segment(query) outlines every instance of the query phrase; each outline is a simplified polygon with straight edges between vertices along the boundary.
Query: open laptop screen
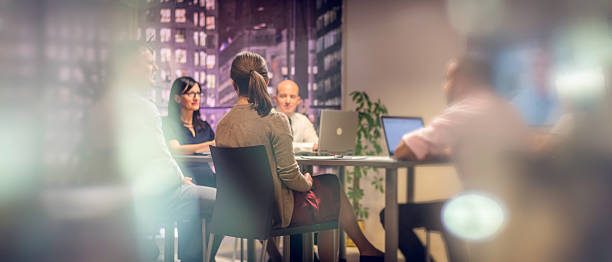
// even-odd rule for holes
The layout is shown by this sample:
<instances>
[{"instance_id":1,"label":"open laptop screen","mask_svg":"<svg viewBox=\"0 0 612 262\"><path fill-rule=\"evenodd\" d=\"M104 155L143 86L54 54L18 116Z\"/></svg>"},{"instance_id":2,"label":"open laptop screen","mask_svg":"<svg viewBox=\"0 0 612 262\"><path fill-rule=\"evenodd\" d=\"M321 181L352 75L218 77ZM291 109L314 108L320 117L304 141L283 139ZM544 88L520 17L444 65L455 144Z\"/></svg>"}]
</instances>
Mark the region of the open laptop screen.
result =
<instances>
[{"instance_id":1,"label":"open laptop screen","mask_svg":"<svg viewBox=\"0 0 612 262\"><path fill-rule=\"evenodd\" d=\"M385 116L381 116L382 122L389 155L393 155L393 151L399 144L403 135L423 127L424 126L422 118L418 117L405 117Z\"/></svg>"}]
</instances>

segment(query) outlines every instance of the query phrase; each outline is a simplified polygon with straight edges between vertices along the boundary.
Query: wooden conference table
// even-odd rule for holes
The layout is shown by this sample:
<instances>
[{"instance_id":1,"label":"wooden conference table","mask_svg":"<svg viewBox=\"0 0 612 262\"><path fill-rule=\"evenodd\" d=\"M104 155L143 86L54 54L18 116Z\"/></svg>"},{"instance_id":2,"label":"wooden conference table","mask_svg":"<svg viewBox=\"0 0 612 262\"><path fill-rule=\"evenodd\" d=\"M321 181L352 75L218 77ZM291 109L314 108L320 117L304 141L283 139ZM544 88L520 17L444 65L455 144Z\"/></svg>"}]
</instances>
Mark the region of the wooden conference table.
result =
<instances>
[{"instance_id":1,"label":"wooden conference table","mask_svg":"<svg viewBox=\"0 0 612 262\"><path fill-rule=\"evenodd\" d=\"M430 165L447 163L447 161L439 160L418 162L412 161L398 161L386 156L368 156L351 159L326 159L301 156L296 156L296 160L300 166L335 166L340 167L340 172L339 176L343 177L343 167L348 166L367 166L385 169L385 216L384 224L385 230L385 261L390 262L397 261L398 239L398 189L397 185L398 179L398 168L407 168L408 172L407 187L407 199L409 202L414 200L414 167L418 165ZM174 156L178 161L191 162L212 162L212 157L204 155L188 155L186 156Z\"/></svg>"}]
</instances>

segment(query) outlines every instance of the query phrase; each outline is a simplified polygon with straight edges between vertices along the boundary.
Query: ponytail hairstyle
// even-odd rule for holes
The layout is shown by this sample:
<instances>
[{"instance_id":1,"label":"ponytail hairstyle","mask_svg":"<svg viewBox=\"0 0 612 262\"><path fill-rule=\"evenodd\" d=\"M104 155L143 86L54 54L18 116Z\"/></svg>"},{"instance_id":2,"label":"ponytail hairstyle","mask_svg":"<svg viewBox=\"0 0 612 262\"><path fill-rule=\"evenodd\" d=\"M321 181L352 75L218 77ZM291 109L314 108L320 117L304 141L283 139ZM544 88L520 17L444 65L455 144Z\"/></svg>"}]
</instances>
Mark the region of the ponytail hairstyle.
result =
<instances>
[{"instance_id":1,"label":"ponytail hairstyle","mask_svg":"<svg viewBox=\"0 0 612 262\"><path fill-rule=\"evenodd\" d=\"M239 96L247 96L249 103L253 103L253 107L261 117L268 115L272 108L272 102L267 90L267 84L269 80L267 66L263 57L253 52L247 51L239 53L234 59L232 63L230 76L234 83L234 87L238 90Z\"/></svg>"}]
</instances>

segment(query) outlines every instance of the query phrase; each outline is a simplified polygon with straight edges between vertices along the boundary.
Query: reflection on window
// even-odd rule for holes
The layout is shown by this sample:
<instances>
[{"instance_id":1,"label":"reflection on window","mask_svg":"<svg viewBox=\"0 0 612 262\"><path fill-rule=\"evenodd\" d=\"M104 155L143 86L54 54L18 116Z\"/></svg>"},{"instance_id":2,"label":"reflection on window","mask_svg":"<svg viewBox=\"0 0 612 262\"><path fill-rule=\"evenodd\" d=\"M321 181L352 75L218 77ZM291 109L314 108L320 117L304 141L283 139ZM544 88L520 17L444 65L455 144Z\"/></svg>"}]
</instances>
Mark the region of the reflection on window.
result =
<instances>
[{"instance_id":1,"label":"reflection on window","mask_svg":"<svg viewBox=\"0 0 612 262\"><path fill-rule=\"evenodd\" d=\"M186 50L182 49L178 49L176 50L175 51L176 62L178 63L185 64L186 62L187 53Z\"/></svg>"},{"instance_id":2,"label":"reflection on window","mask_svg":"<svg viewBox=\"0 0 612 262\"><path fill-rule=\"evenodd\" d=\"M169 9L161 9L160 12L161 17L160 18L160 22L163 23L169 23L171 20L171 10Z\"/></svg>"},{"instance_id":3,"label":"reflection on window","mask_svg":"<svg viewBox=\"0 0 612 262\"><path fill-rule=\"evenodd\" d=\"M177 30L175 36L175 42L178 43L184 43L185 41L185 34L184 30Z\"/></svg>"},{"instance_id":4,"label":"reflection on window","mask_svg":"<svg viewBox=\"0 0 612 262\"><path fill-rule=\"evenodd\" d=\"M199 32L193 32L193 37L194 45L196 45L196 47L199 43Z\"/></svg>"},{"instance_id":5,"label":"reflection on window","mask_svg":"<svg viewBox=\"0 0 612 262\"><path fill-rule=\"evenodd\" d=\"M198 66L199 64L199 54L198 52L194 52L194 66Z\"/></svg>"},{"instance_id":6,"label":"reflection on window","mask_svg":"<svg viewBox=\"0 0 612 262\"><path fill-rule=\"evenodd\" d=\"M206 64L208 69L210 69L214 68L215 64L215 59L216 59L215 55L208 55L206 58Z\"/></svg>"},{"instance_id":7,"label":"reflection on window","mask_svg":"<svg viewBox=\"0 0 612 262\"><path fill-rule=\"evenodd\" d=\"M163 62L169 62L171 59L171 50L168 48L162 48L160 51L160 61Z\"/></svg>"},{"instance_id":8,"label":"reflection on window","mask_svg":"<svg viewBox=\"0 0 612 262\"><path fill-rule=\"evenodd\" d=\"M197 26L198 24L199 19L198 16L198 12L194 12L193 15L193 22L194 26Z\"/></svg>"},{"instance_id":9,"label":"reflection on window","mask_svg":"<svg viewBox=\"0 0 612 262\"><path fill-rule=\"evenodd\" d=\"M171 29L169 28L164 28L160 29L160 41L163 42L169 42L171 38Z\"/></svg>"},{"instance_id":10,"label":"reflection on window","mask_svg":"<svg viewBox=\"0 0 612 262\"><path fill-rule=\"evenodd\" d=\"M206 17L206 29L209 30L214 30L215 28L215 17L213 16L210 16Z\"/></svg>"},{"instance_id":11,"label":"reflection on window","mask_svg":"<svg viewBox=\"0 0 612 262\"><path fill-rule=\"evenodd\" d=\"M146 31L146 41L155 41L156 36L156 32L155 28L147 28Z\"/></svg>"},{"instance_id":12,"label":"reflection on window","mask_svg":"<svg viewBox=\"0 0 612 262\"><path fill-rule=\"evenodd\" d=\"M205 1L204 0L200 0L200 7L204 7L205 5Z\"/></svg>"},{"instance_id":13,"label":"reflection on window","mask_svg":"<svg viewBox=\"0 0 612 262\"><path fill-rule=\"evenodd\" d=\"M184 9L176 9L175 12L175 22L179 23L183 23L186 22L186 10Z\"/></svg>"},{"instance_id":14,"label":"reflection on window","mask_svg":"<svg viewBox=\"0 0 612 262\"><path fill-rule=\"evenodd\" d=\"M209 10L214 10L215 8L215 0L206 0L206 9Z\"/></svg>"},{"instance_id":15,"label":"reflection on window","mask_svg":"<svg viewBox=\"0 0 612 262\"><path fill-rule=\"evenodd\" d=\"M207 88L215 88L215 75L208 75L206 76L207 82Z\"/></svg>"},{"instance_id":16,"label":"reflection on window","mask_svg":"<svg viewBox=\"0 0 612 262\"><path fill-rule=\"evenodd\" d=\"M205 25L205 16L204 12L200 12L200 14L199 23L200 27L204 27Z\"/></svg>"},{"instance_id":17,"label":"reflection on window","mask_svg":"<svg viewBox=\"0 0 612 262\"><path fill-rule=\"evenodd\" d=\"M199 57L200 55L200 65L202 66L206 65L205 64L206 53L202 51L201 50Z\"/></svg>"}]
</instances>

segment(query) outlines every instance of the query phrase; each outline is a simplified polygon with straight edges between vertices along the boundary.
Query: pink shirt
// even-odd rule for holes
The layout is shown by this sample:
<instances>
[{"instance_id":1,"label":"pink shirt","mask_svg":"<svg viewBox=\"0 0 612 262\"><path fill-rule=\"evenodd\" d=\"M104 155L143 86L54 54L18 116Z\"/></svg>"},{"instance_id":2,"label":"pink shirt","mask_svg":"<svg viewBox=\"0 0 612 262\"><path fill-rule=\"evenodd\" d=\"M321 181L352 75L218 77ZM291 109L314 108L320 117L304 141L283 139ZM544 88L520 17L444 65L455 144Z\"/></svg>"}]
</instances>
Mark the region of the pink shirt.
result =
<instances>
[{"instance_id":1,"label":"pink shirt","mask_svg":"<svg viewBox=\"0 0 612 262\"><path fill-rule=\"evenodd\" d=\"M526 143L526 129L523 122L510 104L504 100L487 91L483 91L467 96L451 105L446 109L427 126L423 128L404 135L402 140L414 153L418 160L423 160L429 157L446 156L445 152L448 148L454 154L462 150L467 145L474 150L475 148L491 150L502 150L520 147Z\"/></svg>"}]
</instances>

